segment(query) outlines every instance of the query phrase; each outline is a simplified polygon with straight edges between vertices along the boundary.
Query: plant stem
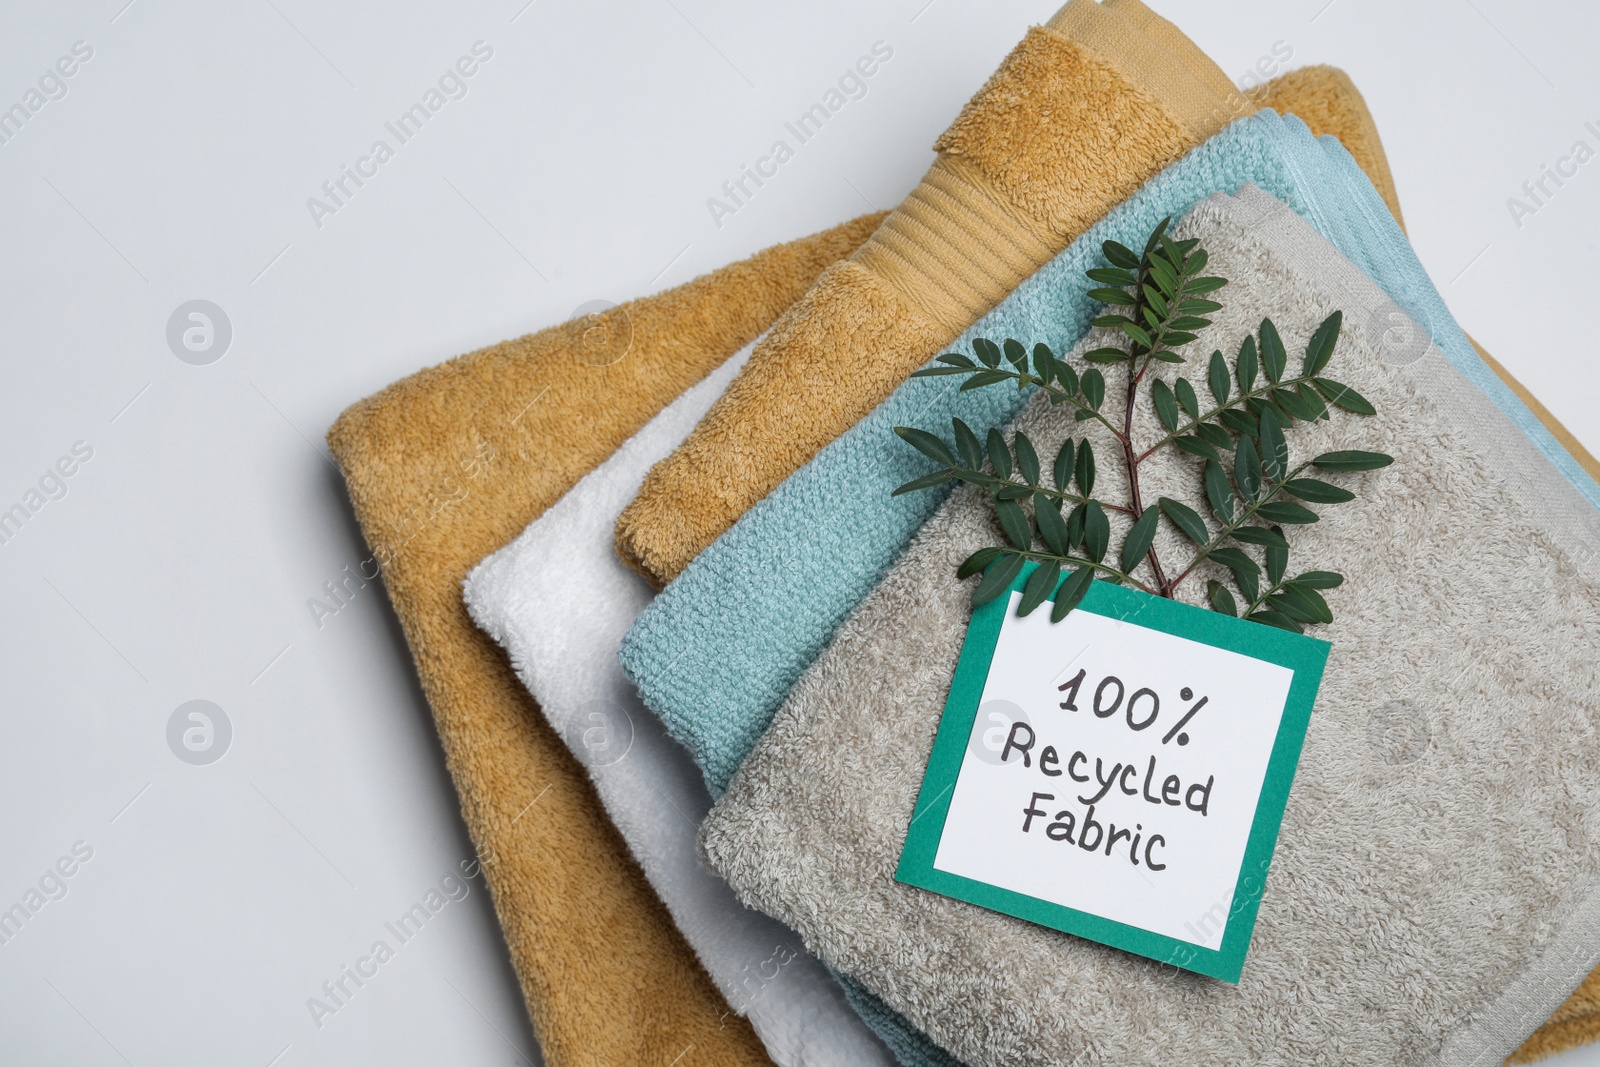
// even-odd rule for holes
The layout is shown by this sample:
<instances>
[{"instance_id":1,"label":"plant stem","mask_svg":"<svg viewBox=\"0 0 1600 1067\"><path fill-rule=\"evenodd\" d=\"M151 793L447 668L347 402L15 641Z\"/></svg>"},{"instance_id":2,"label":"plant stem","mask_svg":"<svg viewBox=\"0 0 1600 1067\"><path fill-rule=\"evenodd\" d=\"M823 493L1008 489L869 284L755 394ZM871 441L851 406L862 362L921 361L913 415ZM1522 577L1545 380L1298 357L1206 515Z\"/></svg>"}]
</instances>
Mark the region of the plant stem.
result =
<instances>
[{"instance_id":1,"label":"plant stem","mask_svg":"<svg viewBox=\"0 0 1600 1067\"><path fill-rule=\"evenodd\" d=\"M1098 572L1110 575L1144 592L1156 594L1157 590L1125 573L1113 567L1084 558L1069 556L1061 556L1045 552L1008 550L1009 553L1042 562L1055 561L1080 567L1086 566Z\"/></svg>"},{"instance_id":2,"label":"plant stem","mask_svg":"<svg viewBox=\"0 0 1600 1067\"><path fill-rule=\"evenodd\" d=\"M1136 523L1144 511L1138 476L1138 467L1143 457L1135 453L1132 437L1132 421L1140 383L1151 361L1148 354L1157 351L1165 334L1170 315L1163 317L1162 325L1153 338L1143 366L1134 370L1140 344L1130 340L1128 362L1128 376L1122 432L1119 436L1123 451L1131 504L1130 513ZM1170 598L1172 594L1153 541L1146 554L1159 594ZM1148 270L1147 265L1142 265L1136 278L1134 314L1130 317L1138 322L1146 305L1144 291ZM1168 311L1175 310L1175 300Z\"/></svg>"},{"instance_id":3,"label":"plant stem","mask_svg":"<svg viewBox=\"0 0 1600 1067\"><path fill-rule=\"evenodd\" d=\"M1131 505L1130 512L1136 523L1144 511L1138 477L1139 458L1135 455L1132 439L1132 418L1141 375L1135 374L1130 352L1129 376L1124 415L1124 430L1121 440L1127 474ZM1153 542L1146 553L1157 587L1161 596L1172 597L1170 589Z\"/></svg>"}]
</instances>

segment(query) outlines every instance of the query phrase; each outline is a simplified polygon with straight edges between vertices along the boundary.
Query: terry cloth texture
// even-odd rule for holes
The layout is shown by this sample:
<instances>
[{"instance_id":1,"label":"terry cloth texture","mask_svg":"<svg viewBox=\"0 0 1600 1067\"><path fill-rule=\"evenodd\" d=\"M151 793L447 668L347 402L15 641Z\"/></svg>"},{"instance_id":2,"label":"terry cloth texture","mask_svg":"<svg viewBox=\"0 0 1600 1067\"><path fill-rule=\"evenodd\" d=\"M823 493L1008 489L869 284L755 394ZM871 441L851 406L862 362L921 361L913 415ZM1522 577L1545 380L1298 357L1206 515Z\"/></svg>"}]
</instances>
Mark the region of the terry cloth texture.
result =
<instances>
[{"instance_id":1,"label":"terry cloth texture","mask_svg":"<svg viewBox=\"0 0 1600 1067\"><path fill-rule=\"evenodd\" d=\"M407 638L546 1060L553 1066L669 1063L692 1044L695 1062L742 1065L767 1062L760 1043L744 1019L723 1019L727 1009L605 816L583 771L542 717L493 641L472 623L461 600L460 584L470 567L505 544L677 395L766 330L827 266L850 254L882 218L872 215L758 254L666 292L619 306L599 321L579 320L487 348L412 375L346 410L327 434L364 533L382 567L385 585Z\"/></svg>"},{"instance_id":2,"label":"terry cloth texture","mask_svg":"<svg viewBox=\"0 0 1600 1067\"><path fill-rule=\"evenodd\" d=\"M760 502L670 585L641 618L623 646L623 664L646 702L696 757L715 796L720 793L802 671L819 654L836 627L882 576L942 498L937 492L891 497L893 488L926 472L927 462L892 433L895 425L943 426L953 414L976 425L1003 423L1014 417L1026 395L994 388L960 393L958 382L944 378L907 380L891 397ZM1252 181L1285 200L1373 275L1416 318L1455 328L1396 225L1348 153L1331 139L1317 140L1299 120L1267 111L1237 122L1160 174L964 333L955 346L967 351L975 336L1045 341L1057 352L1072 347L1097 313L1082 272L1101 263L1101 242L1109 237L1136 247L1163 216L1179 216L1205 197ZM1477 358L1457 330L1442 344L1463 361ZM1398 337L1387 317L1356 326ZM767 593L770 575L781 575L788 595L774 598ZM1385 226L1398 243L1383 243L1384 256L1368 254Z\"/></svg>"},{"instance_id":3,"label":"terry cloth texture","mask_svg":"<svg viewBox=\"0 0 1600 1067\"><path fill-rule=\"evenodd\" d=\"M953 580L960 559L999 537L978 491L954 493L802 680L701 831L704 855L746 901L792 924L826 961L855 977L966 1062L977 1065L1238 1063L1489 1064L1504 1058L1574 989L1600 955L1600 730L1600 518L1515 425L1433 345L1406 363L1359 328L1345 330L1331 369L1374 402L1379 414L1296 426L1290 448L1301 458L1332 448L1380 448L1398 457L1394 467L1357 476L1359 496L1293 533L1291 566L1336 569L1347 576L1333 600L1332 652L1304 746L1242 980L1234 987L893 881L893 876L968 620L970 584ZM1180 228L1211 250L1210 271L1231 279L1203 346L1231 350L1268 315L1295 354L1333 309L1355 325L1394 303L1293 212L1254 187L1206 201ZM1144 494L1173 496L1202 508L1196 460L1162 451L1139 470ZM1066 435L1096 432L1035 399L1017 423L1049 455ZM1102 463L1103 497L1118 500L1124 480L1116 464ZM1135 432L1151 440L1162 433L1147 405L1135 418ZM1156 545L1170 560L1187 554L1178 536L1164 529ZM1199 581L1179 591L1192 604L1204 594Z\"/></svg>"},{"instance_id":4,"label":"terry cloth texture","mask_svg":"<svg viewBox=\"0 0 1600 1067\"><path fill-rule=\"evenodd\" d=\"M1135 0L1108 4L1071 0L1048 23L1029 32L934 146L939 156L920 184L849 261L830 268L763 340L745 369L677 453L657 466L617 524L618 552L658 587L668 582L746 510L889 395L908 375L1155 173L1253 107L1197 47Z\"/></svg>"},{"instance_id":5,"label":"terry cloth texture","mask_svg":"<svg viewBox=\"0 0 1600 1067\"><path fill-rule=\"evenodd\" d=\"M464 584L465 601L475 621L502 646L546 719L585 767L609 816L680 930L734 1011L748 1019L778 1067L891 1067L895 1060L854 1013L839 986L791 930L738 902L725 882L700 865L694 839L712 801L692 760L640 703L617 663L617 649L625 632L654 592L618 560L612 548L611 527L652 464L675 448L743 364L748 348L678 397L508 545L477 565Z\"/></svg>"}]
</instances>

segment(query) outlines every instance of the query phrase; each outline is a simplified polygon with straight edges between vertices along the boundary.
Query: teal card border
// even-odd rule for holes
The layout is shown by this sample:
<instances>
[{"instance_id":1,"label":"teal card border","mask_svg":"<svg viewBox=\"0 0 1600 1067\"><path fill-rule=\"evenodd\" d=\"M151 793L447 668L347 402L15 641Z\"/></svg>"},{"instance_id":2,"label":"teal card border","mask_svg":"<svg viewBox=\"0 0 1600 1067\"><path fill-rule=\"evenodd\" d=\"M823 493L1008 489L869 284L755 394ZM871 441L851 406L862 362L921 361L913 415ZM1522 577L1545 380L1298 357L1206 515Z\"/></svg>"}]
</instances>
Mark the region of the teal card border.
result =
<instances>
[{"instance_id":1,"label":"teal card border","mask_svg":"<svg viewBox=\"0 0 1600 1067\"><path fill-rule=\"evenodd\" d=\"M1021 590L1038 563L1028 563L1005 594L974 609L895 876L898 881L1235 984L1239 982L1305 734L1331 646L1328 642L1096 580L1077 609L1124 621L1283 666L1294 673L1240 868L1221 948L1211 949L934 868L934 861L1005 615L1012 605L1011 592Z\"/></svg>"}]
</instances>

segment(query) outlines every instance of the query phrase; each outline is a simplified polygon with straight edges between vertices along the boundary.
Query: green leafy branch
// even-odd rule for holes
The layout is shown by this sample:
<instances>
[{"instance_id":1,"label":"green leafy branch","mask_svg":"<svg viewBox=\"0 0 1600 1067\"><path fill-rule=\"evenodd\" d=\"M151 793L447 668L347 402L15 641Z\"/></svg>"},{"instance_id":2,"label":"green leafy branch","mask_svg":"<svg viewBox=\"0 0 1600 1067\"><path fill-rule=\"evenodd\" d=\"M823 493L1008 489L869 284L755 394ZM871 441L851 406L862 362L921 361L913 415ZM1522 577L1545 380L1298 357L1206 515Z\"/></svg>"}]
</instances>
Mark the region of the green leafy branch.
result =
<instances>
[{"instance_id":1,"label":"green leafy branch","mask_svg":"<svg viewBox=\"0 0 1600 1067\"><path fill-rule=\"evenodd\" d=\"M973 342L974 358L949 353L916 377L963 375L962 391L1008 382L1045 391L1052 404L1071 406L1076 422L1096 422L1115 438L1128 479L1128 501L1115 503L1093 497L1097 461L1089 438L1065 440L1046 484L1034 444L1019 431L1009 446L999 429L989 429L984 444L962 420L953 419L954 448L927 431L898 426L896 432L940 467L896 489L896 495L958 480L987 489L1007 545L982 548L960 565L958 577L983 576L972 596L977 605L1003 594L1030 559L1041 563L1023 589L1019 613L1026 615L1051 598L1057 622L1077 605L1097 577L1168 597L1205 562L1229 573L1245 607L1221 581L1207 580L1207 599L1214 610L1293 630L1333 620L1322 590L1338 587L1343 576L1322 570L1286 577L1289 544L1282 528L1318 521L1309 504L1336 504L1355 498L1350 490L1307 474L1374 470L1393 462L1386 454L1360 451L1331 451L1291 467L1286 433L1298 422L1326 421L1335 407L1357 415L1373 415L1373 406L1355 390L1325 376L1342 326L1342 312L1334 312L1312 333L1299 374L1287 378L1287 350L1269 317L1242 344L1230 367L1220 350L1212 352L1204 379L1211 403L1204 411L1195 384L1179 374L1171 383L1151 372L1159 365L1187 362L1179 350L1198 338L1222 304L1201 296L1226 286L1226 279L1203 275L1209 256L1196 240L1174 241L1163 219L1138 255L1114 241L1102 245L1109 265L1089 270L1090 296L1113 309L1093 323L1119 333L1123 343L1089 350L1081 373L1041 343L1030 351L1017 340ZM1218 530L1187 504L1165 496L1147 508L1139 486L1139 466L1169 446L1200 460L1200 486ZM1154 544L1161 517L1194 546L1193 557L1169 579ZM1167 433L1146 447L1136 443L1133 418L1145 385L1155 416ZM1107 384L1100 366L1123 365L1125 384L1120 420L1106 412ZM1130 524L1114 564L1107 562L1111 537L1108 511L1126 515ZM1260 563L1246 548L1261 549ZM1136 577L1143 564L1150 578Z\"/></svg>"}]
</instances>

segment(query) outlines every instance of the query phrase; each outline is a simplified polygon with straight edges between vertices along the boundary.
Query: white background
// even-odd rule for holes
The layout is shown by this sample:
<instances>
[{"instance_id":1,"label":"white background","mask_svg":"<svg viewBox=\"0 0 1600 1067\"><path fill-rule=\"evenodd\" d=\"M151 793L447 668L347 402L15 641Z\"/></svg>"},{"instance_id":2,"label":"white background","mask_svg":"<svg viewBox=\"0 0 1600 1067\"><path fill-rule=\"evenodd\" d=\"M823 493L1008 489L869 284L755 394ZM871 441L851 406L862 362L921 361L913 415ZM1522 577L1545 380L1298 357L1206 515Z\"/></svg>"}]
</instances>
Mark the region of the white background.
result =
<instances>
[{"instance_id":1,"label":"white background","mask_svg":"<svg viewBox=\"0 0 1600 1067\"><path fill-rule=\"evenodd\" d=\"M79 839L95 856L0 955L0 1062L98 1064L531 1063L535 1046L480 879L319 1031L304 1002L471 851L399 630L376 586L318 630L305 601L366 554L321 436L343 406L428 363L561 320L586 301L638 296L904 196L930 161L930 143L1050 0L816 0L788 5L710 0L473 0L445 5L249 0L224 5L162 0L16 4L0 8L0 105L9 106L77 39L96 55L0 154L5 239L0 242L0 508L16 502L75 440L89 441L96 456L0 553L0 688L7 743L0 747L0 908L10 904ZM1592 279L1599 274L1600 160L1517 230L1505 202L1600 118L1600 9L1572 3L1157 0L1235 78L1284 41L1297 63L1335 62L1353 74L1376 114L1418 251L1462 323L1594 449L1600 448ZM704 202L880 38L896 50L870 87L719 230ZM496 50L469 88L319 230L304 203L479 38ZM235 728L230 752L210 767L184 765L165 746L165 721L180 702L203 697L223 706ZM233 347L212 366L182 364L164 343L167 315L192 297L216 301L233 322Z\"/></svg>"}]
</instances>

